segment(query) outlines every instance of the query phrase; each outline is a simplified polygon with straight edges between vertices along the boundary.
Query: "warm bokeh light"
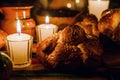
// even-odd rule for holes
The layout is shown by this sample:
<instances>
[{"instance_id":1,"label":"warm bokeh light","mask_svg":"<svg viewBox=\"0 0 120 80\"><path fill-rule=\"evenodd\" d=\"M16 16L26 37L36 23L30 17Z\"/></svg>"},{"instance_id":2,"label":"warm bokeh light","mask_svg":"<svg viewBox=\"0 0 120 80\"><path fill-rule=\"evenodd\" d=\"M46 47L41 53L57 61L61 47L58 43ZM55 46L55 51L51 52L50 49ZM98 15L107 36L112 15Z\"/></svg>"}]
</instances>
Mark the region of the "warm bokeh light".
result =
<instances>
[{"instance_id":1,"label":"warm bokeh light","mask_svg":"<svg viewBox=\"0 0 120 80\"><path fill-rule=\"evenodd\" d=\"M67 3L67 8L71 8L72 7L71 3Z\"/></svg>"},{"instance_id":2,"label":"warm bokeh light","mask_svg":"<svg viewBox=\"0 0 120 80\"><path fill-rule=\"evenodd\" d=\"M80 0L75 0L76 3L80 3Z\"/></svg>"}]
</instances>

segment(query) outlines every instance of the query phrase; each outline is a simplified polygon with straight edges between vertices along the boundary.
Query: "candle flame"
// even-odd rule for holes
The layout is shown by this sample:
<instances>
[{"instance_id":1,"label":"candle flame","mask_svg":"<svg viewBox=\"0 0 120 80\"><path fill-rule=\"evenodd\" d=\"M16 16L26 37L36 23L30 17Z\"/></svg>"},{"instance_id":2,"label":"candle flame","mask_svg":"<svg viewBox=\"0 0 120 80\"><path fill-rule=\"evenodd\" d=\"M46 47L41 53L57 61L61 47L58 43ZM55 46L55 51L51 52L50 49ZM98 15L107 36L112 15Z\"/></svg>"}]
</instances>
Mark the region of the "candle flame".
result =
<instances>
[{"instance_id":1,"label":"candle flame","mask_svg":"<svg viewBox=\"0 0 120 80\"><path fill-rule=\"evenodd\" d=\"M17 20L17 32L19 36L21 32L21 24L20 20Z\"/></svg>"},{"instance_id":2,"label":"candle flame","mask_svg":"<svg viewBox=\"0 0 120 80\"><path fill-rule=\"evenodd\" d=\"M99 3L101 0L98 0Z\"/></svg>"},{"instance_id":3,"label":"candle flame","mask_svg":"<svg viewBox=\"0 0 120 80\"><path fill-rule=\"evenodd\" d=\"M27 12L23 11L23 17L26 18L26 13Z\"/></svg>"},{"instance_id":4,"label":"candle flame","mask_svg":"<svg viewBox=\"0 0 120 80\"><path fill-rule=\"evenodd\" d=\"M46 24L49 24L49 16L46 16L45 20Z\"/></svg>"}]
</instances>

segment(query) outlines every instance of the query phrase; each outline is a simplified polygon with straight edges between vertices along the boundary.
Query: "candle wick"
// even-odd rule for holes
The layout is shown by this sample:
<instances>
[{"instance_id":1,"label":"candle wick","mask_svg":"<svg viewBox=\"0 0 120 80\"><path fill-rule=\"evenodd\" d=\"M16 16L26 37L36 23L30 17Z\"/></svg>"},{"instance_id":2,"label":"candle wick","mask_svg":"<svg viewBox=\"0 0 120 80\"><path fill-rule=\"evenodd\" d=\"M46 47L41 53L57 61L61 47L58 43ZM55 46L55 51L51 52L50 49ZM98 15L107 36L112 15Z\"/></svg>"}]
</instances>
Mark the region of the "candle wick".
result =
<instances>
[{"instance_id":1,"label":"candle wick","mask_svg":"<svg viewBox=\"0 0 120 80\"><path fill-rule=\"evenodd\" d=\"M19 37L21 33L22 32L18 32Z\"/></svg>"},{"instance_id":2,"label":"candle wick","mask_svg":"<svg viewBox=\"0 0 120 80\"><path fill-rule=\"evenodd\" d=\"M50 24L48 23L50 22L46 22L46 25Z\"/></svg>"}]
</instances>

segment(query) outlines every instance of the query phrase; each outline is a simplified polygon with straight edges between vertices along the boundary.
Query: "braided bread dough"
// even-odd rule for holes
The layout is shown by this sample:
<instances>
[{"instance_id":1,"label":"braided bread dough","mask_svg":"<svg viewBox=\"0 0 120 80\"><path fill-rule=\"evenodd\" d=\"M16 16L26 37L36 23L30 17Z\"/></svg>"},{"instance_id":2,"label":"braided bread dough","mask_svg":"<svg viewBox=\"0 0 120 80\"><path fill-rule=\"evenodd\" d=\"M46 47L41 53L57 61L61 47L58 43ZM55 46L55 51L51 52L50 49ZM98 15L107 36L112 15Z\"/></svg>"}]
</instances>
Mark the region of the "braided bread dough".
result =
<instances>
[{"instance_id":1,"label":"braided bread dough","mask_svg":"<svg viewBox=\"0 0 120 80\"><path fill-rule=\"evenodd\" d=\"M77 22L76 25L80 26L83 30L84 28L85 33L89 35L93 35L99 37L99 32L97 24L98 26L98 20L96 16L92 14L87 14L89 15L84 16L82 20L82 21Z\"/></svg>"},{"instance_id":2,"label":"braided bread dough","mask_svg":"<svg viewBox=\"0 0 120 80\"><path fill-rule=\"evenodd\" d=\"M94 64L97 65L99 64L101 53L102 55L102 49L100 44L98 38L94 37L90 35L86 36L86 35L83 29L76 25L72 26L69 26L65 28L61 31L60 31L52 36L39 43L37 49L37 55L41 63L48 68L52 69L59 68L74 69L78 68L82 65L84 64L88 64L93 66Z\"/></svg>"},{"instance_id":3,"label":"braided bread dough","mask_svg":"<svg viewBox=\"0 0 120 80\"><path fill-rule=\"evenodd\" d=\"M98 28L101 33L112 40L112 41L117 42L119 42L120 44L120 8L116 8L116 9L105 10L102 14L102 16L98 24Z\"/></svg>"}]
</instances>

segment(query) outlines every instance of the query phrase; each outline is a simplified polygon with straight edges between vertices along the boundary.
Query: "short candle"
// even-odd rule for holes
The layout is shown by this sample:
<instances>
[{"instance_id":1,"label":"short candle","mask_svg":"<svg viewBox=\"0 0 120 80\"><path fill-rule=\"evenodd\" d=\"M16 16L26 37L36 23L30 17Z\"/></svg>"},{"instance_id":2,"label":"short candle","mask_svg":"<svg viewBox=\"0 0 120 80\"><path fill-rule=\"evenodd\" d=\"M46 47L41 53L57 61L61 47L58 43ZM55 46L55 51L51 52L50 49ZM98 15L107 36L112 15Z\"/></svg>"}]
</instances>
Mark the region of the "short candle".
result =
<instances>
[{"instance_id":1,"label":"short candle","mask_svg":"<svg viewBox=\"0 0 120 80\"><path fill-rule=\"evenodd\" d=\"M49 21L47 16L46 18L46 24L41 24L37 26L36 30L37 32L36 31L37 35L38 41L41 41L52 35L57 32L58 28L59 27L53 24L49 24ZM47 21L48 21L48 22L47 23Z\"/></svg>"},{"instance_id":2,"label":"short candle","mask_svg":"<svg viewBox=\"0 0 120 80\"><path fill-rule=\"evenodd\" d=\"M28 34L25 34L21 33L21 29L19 29L20 27L20 23L18 26L17 24L17 29L18 33L16 33L8 35L6 40L7 50L10 57L13 62L13 67L16 68L23 68L29 66L31 63L31 49L32 47L33 37ZM18 22L19 24L19 21Z\"/></svg>"},{"instance_id":3,"label":"short candle","mask_svg":"<svg viewBox=\"0 0 120 80\"><path fill-rule=\"evenodd\" d=\"M27 34L23 34L21 33L20 35L16 34L12 34L7 36L7 40L8 52L13 62L13 67L16 68L20 68L28 66L31 64L31 52L32 40L32 36L31 36Z\"/></svg>"}]
</instances>

